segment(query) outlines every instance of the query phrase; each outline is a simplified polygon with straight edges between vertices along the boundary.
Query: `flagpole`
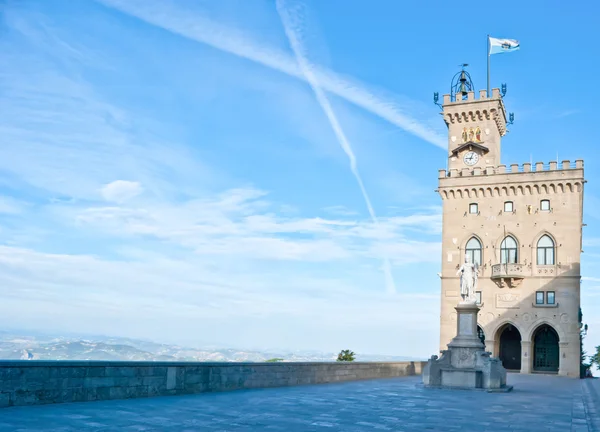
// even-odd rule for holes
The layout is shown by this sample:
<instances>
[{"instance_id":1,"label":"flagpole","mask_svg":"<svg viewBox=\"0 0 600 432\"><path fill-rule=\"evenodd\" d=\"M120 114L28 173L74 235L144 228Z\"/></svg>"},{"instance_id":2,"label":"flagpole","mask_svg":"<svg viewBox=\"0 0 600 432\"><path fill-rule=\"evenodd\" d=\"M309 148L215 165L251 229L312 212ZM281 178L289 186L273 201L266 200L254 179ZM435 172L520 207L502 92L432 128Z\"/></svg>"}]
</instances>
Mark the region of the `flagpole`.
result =
<instances>
[{"instance_id":1,"label":"flagpole","mask_svg":"<svg viewBox=\"0 0 600 432\"><path fill-rule=\"evenodd\" d=\"M489 99L490 95L490 63L489 42L489 35L488 33L486 40L486 45L487 65L487 96Z\"/></svg>"}]
</instances>

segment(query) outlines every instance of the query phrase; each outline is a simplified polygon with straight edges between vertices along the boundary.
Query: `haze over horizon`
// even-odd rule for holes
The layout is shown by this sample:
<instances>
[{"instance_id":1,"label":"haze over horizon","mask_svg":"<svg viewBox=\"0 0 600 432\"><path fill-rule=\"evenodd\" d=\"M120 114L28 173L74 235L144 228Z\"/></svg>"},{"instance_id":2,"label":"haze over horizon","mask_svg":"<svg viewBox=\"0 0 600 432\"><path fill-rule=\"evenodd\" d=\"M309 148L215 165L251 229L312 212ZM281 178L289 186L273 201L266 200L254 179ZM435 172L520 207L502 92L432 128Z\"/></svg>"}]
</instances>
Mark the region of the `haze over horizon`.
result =
<instances>
[{"instance_id":1,"label":"haze over horizon","mask_svg":"<svg viewBox=\"0 0 600 432\"><path fill-rule=\"evenodd\" d=\"M586 179L581 304L589 331L584 348L589 352L600 343L600 215L598 153L593 133L595 98L590 92L599 64L593 31L595 4L583 11L566 5L529 2L505 19L495 20L497 4L478 5L482 12L458 19L454 5L440 2L423 14L422 7L386 0L378 2L252 1L103 0L74 2L33 0L26 2L8 0L4 5L0 51L6 62L0 74L0 229L0 327L40 329L58 335L73 331L198 346L197 342L242 348L334 351L349 348L356 352L426 358L439 351L441 198L435 193L438 169L446 168L446 128L432 97L434 90L445 94L460 63L467 63L477 89L485 88L485 35L520 39L521 51L492 59L492 88L507 82L506 108L516 119L501 144L504 164L584 158ZM544 20L530 20L539 7L547 11Z\"/></svg>"}]
</instances>

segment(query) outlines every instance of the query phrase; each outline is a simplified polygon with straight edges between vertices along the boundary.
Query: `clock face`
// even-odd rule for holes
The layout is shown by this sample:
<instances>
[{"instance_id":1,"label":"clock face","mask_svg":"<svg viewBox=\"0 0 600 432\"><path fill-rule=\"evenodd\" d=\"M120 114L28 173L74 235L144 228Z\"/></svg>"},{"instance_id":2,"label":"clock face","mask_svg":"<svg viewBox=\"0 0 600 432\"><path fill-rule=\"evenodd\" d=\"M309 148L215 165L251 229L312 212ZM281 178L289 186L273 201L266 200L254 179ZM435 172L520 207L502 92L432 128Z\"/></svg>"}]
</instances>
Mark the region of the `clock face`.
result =
<instances>
[{"instance_id":1,"label":"clock face","mask_svg":"<svg viewBox=\"0 0 600 432\"><path fill-rule=\"evenodd\" d=\"M464 155L463 160L465 164L471 166L476 164L479 160L479 155L473 151L469 151Z\"/></svg>"}]
</instances>

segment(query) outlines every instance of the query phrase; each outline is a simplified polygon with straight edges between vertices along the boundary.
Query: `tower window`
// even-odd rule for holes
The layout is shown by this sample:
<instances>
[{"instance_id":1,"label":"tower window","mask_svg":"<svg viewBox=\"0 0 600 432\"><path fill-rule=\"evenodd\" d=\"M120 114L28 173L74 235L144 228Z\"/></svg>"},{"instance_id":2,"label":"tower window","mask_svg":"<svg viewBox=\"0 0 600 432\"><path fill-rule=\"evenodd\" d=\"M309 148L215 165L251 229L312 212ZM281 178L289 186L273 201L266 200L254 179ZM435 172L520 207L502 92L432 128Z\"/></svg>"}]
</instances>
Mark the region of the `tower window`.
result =
<instances>
[{"instance_id":1,"label":"tower window","mask_svg":"<svg viewBox=\"0 0 600 432\"><path fill-rule=\"evenodd\" d=\"M481 305L482 301L482 292L480 291L476 291L475 294L476 299L476 303L477 305Z\"/></svg>"},{"instance_id":2,"label":"tower window","mask_svg":"<svg viewBox=\"0 0 600 432\"><path fill-rule=\"evenodd\" d=\"M469 206L469 213L472 214L478 214L478 204L476 203L471 203Z\"/></svg>"},{"instance_id":3,"label":"tower window","mask_svg":"<svg viewBox=\"0 0 600 432\"><path fill-rule=\"evenodd\" d=\"M540 291L536 292L536 304L544 304L544 293L543 291Z\"/></svg>"},{"instance_id":4,"label":"tower window","mask_svg":"<svg viewBox=\"0 0 600 432\"><path fill-rule=\"evenodd\" d=\"M537 265L554 265L555 261L554 250L554 241L547 235L543 235L539 240L537 244Z\"/></svg>"},{"instance_id":5,"label":"tower window","mask_svg":"<svg viewBox=\"0 0 600 432\"><path fill-rule=\"evenodd\" d=\"M513 206L513 202L511 201L506 201L504 204L504 212L513 212L514 207Z\"/></svg>"},{"instance_id":6,"label":"tower window","mask_svg":"<svg viewBox=\"0 0 600 432\"><path fill-rule=\"evenodd\" d=\"M512 263L517 263L517 242L512 236L508 236L504 238L501 244L501 264Z\"/></svg>"},{"instance_id":7,"label":"tower window","mask_svg":"<svg viewBox=\"0 0 600 432\"><path fill-rule=\"evenodd\" d=\"M553 291L549 291L547 292L546 293L546 303L549 304L555 304L555 292Z\"/></svg>"},{"instance_id":8,"label":"tower window","mask_svg":"<svg viewBox=\"0 0 600 432\"><path fill-rule=\"evenodd\" d=\"M540 210L543 211L549 211L550 209L550 201L548 200L541 200L540 203Z\"/></svg>"},{"instance_id":9,"label":"tower window","mask_svg":"<svg viewBox=\"0 0 600 432\"><path fill-rule=\"evenodd\" d=\"M482 249L480 241L477 238L473 237L467 242L465 250L466 254L470 259L471 262L478 265L481 265L482 257Z\"/></svg>"}]
</instances>

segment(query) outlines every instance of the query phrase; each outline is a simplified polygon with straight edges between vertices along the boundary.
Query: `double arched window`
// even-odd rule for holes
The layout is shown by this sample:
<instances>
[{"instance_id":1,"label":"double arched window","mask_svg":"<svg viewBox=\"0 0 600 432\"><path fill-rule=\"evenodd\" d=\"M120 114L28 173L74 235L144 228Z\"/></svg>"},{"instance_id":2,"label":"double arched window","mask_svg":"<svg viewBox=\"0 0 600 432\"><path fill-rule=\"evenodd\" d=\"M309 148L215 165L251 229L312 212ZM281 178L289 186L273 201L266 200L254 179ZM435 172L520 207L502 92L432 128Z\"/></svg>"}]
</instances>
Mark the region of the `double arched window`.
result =
<instances>
[{"instance_id":1,"label":"double arched window","mask_svg":"<svg viewBox=\"0 0 600 432\"><path fill-rule=\"evenodd\" d=\"M504 238L501 244L501 255L500 259L502 264L511 263L518 263L518 253L517 242L512 236L508 236Z\"/></svg>"},{"instance_id":2,"label":"double arched window","mask_svg":"<svg viewBox=\"0 0 600 432\"><path fill-rule=\"evenodd\" d=\"M555 261L554 250L554 241L547 235L543 235L539 240L537 244L537 265L554 265Z\"/></svg>"},{"instance_id":3,"label":"double arched window","mask_svg":"<svg viewBox=\"0 0 600 432\"><path fill-rule=\"evenodd\" d=\"M471 262L481 266L482 256L482 247L480 242L477 238L473 237L466 243L466 254L470 259Z\"/></svg>"}]
</instances>

